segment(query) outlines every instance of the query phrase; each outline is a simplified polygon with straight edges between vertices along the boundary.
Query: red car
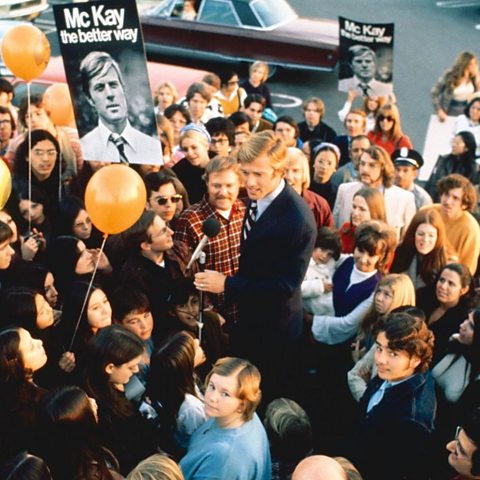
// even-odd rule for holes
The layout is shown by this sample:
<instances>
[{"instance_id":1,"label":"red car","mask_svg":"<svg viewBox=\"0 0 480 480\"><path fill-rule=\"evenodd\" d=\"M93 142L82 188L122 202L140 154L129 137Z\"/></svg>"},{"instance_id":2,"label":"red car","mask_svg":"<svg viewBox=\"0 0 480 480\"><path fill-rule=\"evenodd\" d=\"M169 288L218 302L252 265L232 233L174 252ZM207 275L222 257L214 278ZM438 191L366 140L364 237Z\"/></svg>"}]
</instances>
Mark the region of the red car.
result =
<instances>
[{"instance_id":1,"label":"red car","mask_svg":"<svg viewBox=\"0 0 480 480\"><path fill-rule=\"evenodd\" d=\"M172 82L176 87L180 97L184 96L190 84L201 80L207 71L154 62L147 62L147 67L152 93L161 82L168 81ZM62 57L51 57L48 66L41 76L32 82L32 93L38 92L43 93L50 84L57 83L65 83L66 79ZM15 103L19 103L19 98L26 94L26 86L24 81L17 78L13 80L16 94Z\"/></svg>"},{"instance_id":2,"label":"red car","mask_svg":"<svg viewBox=\"0 0 480 480\"><path fill-rule=\"evenodd\" d=\"M184 0L162 0L158 6L142 9L142 0L138 0L140 7L140 15L146 48L149 53L178 54L198 58L199 56L213 60L238 62L260 60L276 66L320 70L331 70L335 67L338 57L339 33L338 22L333 20L299 18L286 0L196 0L194 12L183 10Z\"/></svg>"}]
</instances>

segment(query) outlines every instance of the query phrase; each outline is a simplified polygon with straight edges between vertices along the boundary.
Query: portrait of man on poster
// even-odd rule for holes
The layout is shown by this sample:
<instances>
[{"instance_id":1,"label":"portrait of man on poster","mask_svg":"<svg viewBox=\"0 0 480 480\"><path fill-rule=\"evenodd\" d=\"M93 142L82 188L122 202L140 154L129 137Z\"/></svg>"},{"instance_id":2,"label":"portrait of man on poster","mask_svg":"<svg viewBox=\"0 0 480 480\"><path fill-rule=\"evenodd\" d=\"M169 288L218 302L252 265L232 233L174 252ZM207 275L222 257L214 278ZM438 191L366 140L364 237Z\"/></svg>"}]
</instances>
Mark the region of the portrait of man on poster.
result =
<instances>
[{"instance_id":1,"label":"portrait of man on poster","mask_svg":"<svg viewBox=\"0 0 480 480\"><path fill-rule=\"evenodd\" d=\"M94 109L98 117L98 124L80 139L83 155L86 160L100 160L113 163L138 164L162 164L162 153L160 140L144 133L131 125L128 118L127 92L121 69L117 61L108 52L94 51L87 54L80 63L80 72L82 89L90 106Z\"/></svg>"},{"instance_id":2,"label":"portrait of man on poster","mask_svg":"<svg viewBox=\"0 0 480 480\"><path fill-rule=\"evenodd\" d=\"M345 91L354 90L359 94L365 96L387 96L392 94L393 88L392 83L387 83L380 81L376 78L377 74L377 60L375 51L364 45L353 45L348 48L347 53L347 61L353 74L352 77L339 80L339 91Z\"/></svg>"}]
</instances>

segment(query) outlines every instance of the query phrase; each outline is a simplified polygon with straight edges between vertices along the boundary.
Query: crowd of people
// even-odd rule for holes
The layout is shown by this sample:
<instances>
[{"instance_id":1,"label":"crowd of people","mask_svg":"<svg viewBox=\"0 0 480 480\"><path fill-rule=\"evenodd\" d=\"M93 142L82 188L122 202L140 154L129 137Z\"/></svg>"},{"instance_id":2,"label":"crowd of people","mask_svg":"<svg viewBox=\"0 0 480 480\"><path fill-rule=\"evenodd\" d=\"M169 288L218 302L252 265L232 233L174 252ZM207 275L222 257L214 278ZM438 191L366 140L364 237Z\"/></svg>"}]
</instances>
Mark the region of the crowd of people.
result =
<instances>
[{"instance_id":1,"label":"crowd of people","mask_svg":"<svg viewBox=\"0 0 480 480\"><path fill-rule=\"evenodd\" d=\"M352 89L339 116L346 130L338 132L324 122L325 103L317 96L304 100L302 121L275 112L267 82L269 71L266 63L254 61L244 82L234 70L211 74L188 88L185 98L179 98L175 85L167 81L155 88L156 119L163 150L163 161L121 167L135 169L144 181L148 199L141 217L125 232L105 238L92 222L83 198L89 179L107 162L85 161L75 128L54 126L39 94L15 109L11 84L0 77L0 156L12 172L12 192L0 215L0 479L75 480L92 479L359 480L439 480L480 478L480 328L479 279L480 232L477 200L480 141L480 78L476 55L463 51L432 89L433 106L440 120L456 116L451 153L439 158L425 186L415 181L424 161L402 127L395 95L359 97ZM189 261L205 234L210 237L198 261ZM207 226L213 219L218 228L210 236Z\"/></svg>"}]
</instances>

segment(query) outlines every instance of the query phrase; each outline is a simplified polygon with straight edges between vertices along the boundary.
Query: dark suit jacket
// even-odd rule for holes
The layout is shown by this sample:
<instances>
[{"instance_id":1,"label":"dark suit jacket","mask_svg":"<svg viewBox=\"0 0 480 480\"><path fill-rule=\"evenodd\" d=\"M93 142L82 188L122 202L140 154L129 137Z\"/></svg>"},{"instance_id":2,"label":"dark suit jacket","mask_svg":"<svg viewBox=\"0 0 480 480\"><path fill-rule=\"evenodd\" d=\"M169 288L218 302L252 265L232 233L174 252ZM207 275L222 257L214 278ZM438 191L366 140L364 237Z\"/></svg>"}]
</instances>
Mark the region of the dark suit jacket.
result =
<instances>
[{"instance_id":1,"label":"dark suit jacket","mask_svg":"<svg viewBox=\"0 0 480 480\"><path fill-rule=\"evenodd\" d=\"M350 156L349 148L350 146L350 141L348 135L338 135L333 141L333 143L337 145L339 147L341 154L339 165L339 167L344 165L350 161L351 161Z\"/></svg>"},{"instance_id":2,"label":"dark suit jacket","mask_svg":"<svg viewBox=\"0 0 480 480\"><path fill-rule=\"evenodd\" d=\"M239 267L237 274L226 279L225 290L226 300L238 303L239 313L239 333L242 337L257 340L267 338L269 342L283 343L297 340L302 333L303 319L302 301L300 287L310 260L316 236L316 225L312 212L303 200L289 185L285 185L284 189L263 213L253 226L246 241L241 244Z\"/></svg>"}]
</instances>

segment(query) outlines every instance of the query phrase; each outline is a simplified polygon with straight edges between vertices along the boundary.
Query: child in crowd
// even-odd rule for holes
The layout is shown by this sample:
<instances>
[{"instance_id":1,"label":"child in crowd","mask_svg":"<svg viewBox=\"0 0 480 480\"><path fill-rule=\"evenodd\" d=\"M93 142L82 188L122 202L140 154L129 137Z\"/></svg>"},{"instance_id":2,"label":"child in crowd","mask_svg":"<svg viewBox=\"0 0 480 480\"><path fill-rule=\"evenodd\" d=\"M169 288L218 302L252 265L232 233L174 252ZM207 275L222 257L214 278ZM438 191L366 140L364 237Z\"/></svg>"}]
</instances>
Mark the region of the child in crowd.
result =
<instances>
[{"instance_id":1,"label":"child in crowd","mask_svg":"<svg viewBox=\"0 0 480 480\"><path fill-rule=\"evenodd\" d=\"M321 227L318 231L315 246L304 281L302 283L302 297L305 310L315 315L334 315L332 289L332 278L335 272L336 264L340 257L340 238L338 232L328 227Z\"/></svg>"},{"instance_id":2,"label":"child in crowd","mask_svg":"<svg viewBox=\"0 0 480 480\"><path fill-rule=\"evenodd\" d=\"M197 378L194 369L207 360L197 340L186 332L179 332L160 344L152 356L147 386L147 395L158 416L163 449L172 454L177 455L185 452L191 436L196 429L205 422L206 418L202 393L197 385Z\"/></svg>"},{"instance_id":3,"label":"child in crowd","mask_svg":"<svg viewBox=\"0 0 480 480\"><path fill-rule=\"evenodd\" d=\"M112 295L112 316L114 323L118 324L122 326L133 333L144 342L145 349L145 353L143 358L139 365L139 372L132 377L125 388L127 398L141 400L141 397L145 390L146 383L150 362L150 358L154 349L154 342L152 337L152 333L154 329L154 323L148 298L144 293L130 286L121 285Z\"/></svg>"}]
</instances>

